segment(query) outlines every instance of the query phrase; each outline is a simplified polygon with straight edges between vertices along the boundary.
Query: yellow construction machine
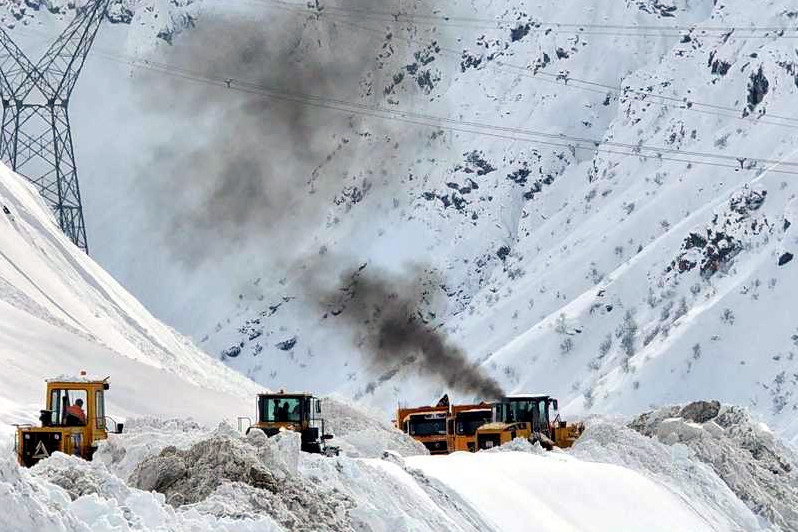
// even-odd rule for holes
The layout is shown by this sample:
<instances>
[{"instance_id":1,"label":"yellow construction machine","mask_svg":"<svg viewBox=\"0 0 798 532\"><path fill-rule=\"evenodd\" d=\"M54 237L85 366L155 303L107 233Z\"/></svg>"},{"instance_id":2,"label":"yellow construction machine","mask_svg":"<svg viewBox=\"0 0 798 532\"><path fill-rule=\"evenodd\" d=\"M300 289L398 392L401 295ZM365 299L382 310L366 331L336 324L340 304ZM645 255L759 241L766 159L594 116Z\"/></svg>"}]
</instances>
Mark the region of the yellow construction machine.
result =
<instances>
[{"instance_id":1,"label":"yellow construction machine","mask_svg":"<svg viewBox=\"0 0 798 532\"><path fill-rule=\"evenodd\" d=\"M497 447L518 438L526 438L530 441L540 443L543 448L550 449L554 447L566 448L571 446L584 430L584 425L580 423L570 425L560 419L557 400L545 395L513 395L504 397L492 405L492 421L476 429L476 446L478 450Z\"/></svg>"},{"instance_id":2,"label":"yellow construction machine","mask_svg":"<svg viewBox=\"0 0 798 532\"><path fill-rule=\"evenodd\" d=\"M476 431L483 425L492 421L492 411L491 404L484 402L476 405L453 405L447 422L447 432L449 452L462 451L476 452Z\"/></svg>"},{"instance_id":3,"label":"yellow construction machine","mask_svg":"<svg viewBox=\"0 0 798 532\"><path fill-rule=\"evenodd\" d=\"M398 408L396 421L396 427L406 433L424 445L431 454L447 454L449 451L447 429L447 422L450 410L447 400L446 404L439 403L435 406L427 406L411 408Z\"/></svg>"},{"instance_id":4,"label":"yellow construction machine","mask_svg":"<svg viewBox=\"0 0 798 532\"><path fill-rule=\"evenodd\" d=\"M247 417L239 417L239 429L243 420L249 420L250 424L246 431L247 435L253 428L262 430L269 438L283 431L293 431L301 434L301 450L305 452L337 456L341 450L337 447L326 444L333 436L325 432L325 422L321 415L321 400L309 393L286 393L282 390L277 393L268 393L258 394L256 402L257 418L253 425Z\"/></svg>"},{"instance_id":5,"label":"yellow construction machine","mask_svg":"<svg viewBox=\"0 0 798 532\"><path fill-rule=\"evenodd\" d=\"M16 448L19 464L30 467L42 459L47 458L57 451L91 460L96 449L98 441L107 439L107 433L122 433L123 424L115 422L105 414L105 392L110 388L108 378L101 380L89 380L82 371L79 378L62 377L47 381L46 392L46 409L42 410L40 415L41 427L22 425L17 427ZM112 421L112 426L108 427L107 420Z\"/></svg>"}]
</instances>

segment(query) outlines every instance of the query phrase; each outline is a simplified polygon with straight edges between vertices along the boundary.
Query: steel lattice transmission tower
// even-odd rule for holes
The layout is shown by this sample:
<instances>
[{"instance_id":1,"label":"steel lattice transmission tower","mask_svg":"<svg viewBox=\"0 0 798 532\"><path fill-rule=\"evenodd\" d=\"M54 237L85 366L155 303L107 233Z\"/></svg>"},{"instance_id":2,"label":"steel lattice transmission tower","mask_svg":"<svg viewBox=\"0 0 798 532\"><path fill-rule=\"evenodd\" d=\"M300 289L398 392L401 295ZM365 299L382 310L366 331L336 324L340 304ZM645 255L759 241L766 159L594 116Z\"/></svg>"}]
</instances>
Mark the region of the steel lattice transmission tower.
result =
<instances>
[{"instance_id":1,"label":"steel lattice transmission tower","mask_svg":"<svg viewBox=\"0 0 798 532\"><path fill-rule=\"evenodd\" d=\"M35 65L28 58L16 45L4 30L0 27L0 98L3 106L2 131L0 138L0 156L13 170L22 175L35 185L47 204L52 208L63 232L80 248L88 253L88 248L68 113L69 99L101 23L108 9L110 0L90 0L79 9L75 18Z\"/></svg>"}]
</instances>

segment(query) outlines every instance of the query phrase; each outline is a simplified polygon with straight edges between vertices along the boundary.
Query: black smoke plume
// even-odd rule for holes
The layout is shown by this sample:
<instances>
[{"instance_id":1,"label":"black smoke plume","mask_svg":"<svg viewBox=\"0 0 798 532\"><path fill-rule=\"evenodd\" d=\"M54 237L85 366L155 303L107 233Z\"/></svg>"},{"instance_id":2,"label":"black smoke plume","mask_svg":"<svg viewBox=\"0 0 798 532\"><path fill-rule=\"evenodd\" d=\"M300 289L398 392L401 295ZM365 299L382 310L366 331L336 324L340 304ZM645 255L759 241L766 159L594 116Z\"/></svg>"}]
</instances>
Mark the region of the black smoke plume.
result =
<instances>
[{"instance_id":1,"label":"black smoke plume","mask_svg":"<svg viewBox=\"0 0 798 532\"><path fill-rule=\"evenodd\" d=\"M450 389L477 396L485 400L496 400L504 394L499 383L470 361L462 350L450 341L445 331L432 325L430 313L425 311L432 297L432 291L440 284L435 276L420 268L415 268L406 275L397 276L362 266L357 269L345 272L341 277L342 288L325 291L320 300L328 314L328 319L341 320L358 335L358 343L369 355L372 363L380 369L415 366L423 373L440 379Z\"/></svg>"}]
</instances>

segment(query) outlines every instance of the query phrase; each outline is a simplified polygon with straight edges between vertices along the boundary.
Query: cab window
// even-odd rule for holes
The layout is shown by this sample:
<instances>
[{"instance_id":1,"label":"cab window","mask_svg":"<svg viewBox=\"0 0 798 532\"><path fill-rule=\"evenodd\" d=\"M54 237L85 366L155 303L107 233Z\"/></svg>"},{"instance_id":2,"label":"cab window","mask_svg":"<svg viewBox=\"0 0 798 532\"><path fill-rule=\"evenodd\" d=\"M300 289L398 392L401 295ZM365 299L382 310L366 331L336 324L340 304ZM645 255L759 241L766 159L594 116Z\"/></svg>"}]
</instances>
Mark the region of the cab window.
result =
<instances>
[{"instance_id":1,"label":"cab window","mask_svg":"<svg viewBox=\"0 0 798 532\"><path fill-rule=\"evenodd\" d=\"M52 412L52 421L54 425L67 426L81 426L86 424L87 414L87 394L85 390L77 390L55 389L51 391L50 404L50 408Z\"/></svg>"},{"instance_id":2,"label":"cab window","mask_svg":"<svg viewBox=\"0 0 798 532\"><path fill-rule=\"evenodd\" d=\"M302 414L302 402L300 398L272 398L264 397L261 412L263 422L290 422L297 423L301 422Z\"/></svg>"},{"instance_id":3,"label":"cab window","mask_svg":"<svg viewBox=\"0 0 798 532\"><path fill-rule=\"evenodd\" d=\"M95 410L96 428L99 430L105 430L106 428L105 412L104 393L101 389L95 392Z\"/></svg>"},{"instance_id":4,"label":"cab window","mask_svg":"<svg viewBox=\"0 0 798 532\"><path fill-rule=\"evenodd\" d=\"M411 436L446 436L446 420L444 415L434 414L428 414L426 415L415 415L411 416L408 422L408 431Z\"/></svg>"},{"instance_id":5,"label":"cab window","mask_svg":"<svg viewBox=\"0 0 798 532\"><path fill-rule=\"evenodd\" d=\"M472 412L461 412L456 415L456 435L473 436L478 428L491 421L491 413L488 411L476 411Z\"/></svg>"},{"instance_id":6,"label":"cab window","mask_svg":"<svg viewBox=\"0 0 798 532\"><path fill-rule=\"evenodd\" d=\"M537 405L539 414L537 417L537 424L535 428L538 431L546 431L548 428L548 406L546 401L539 401Z\"/></svg>"}]
</instances>

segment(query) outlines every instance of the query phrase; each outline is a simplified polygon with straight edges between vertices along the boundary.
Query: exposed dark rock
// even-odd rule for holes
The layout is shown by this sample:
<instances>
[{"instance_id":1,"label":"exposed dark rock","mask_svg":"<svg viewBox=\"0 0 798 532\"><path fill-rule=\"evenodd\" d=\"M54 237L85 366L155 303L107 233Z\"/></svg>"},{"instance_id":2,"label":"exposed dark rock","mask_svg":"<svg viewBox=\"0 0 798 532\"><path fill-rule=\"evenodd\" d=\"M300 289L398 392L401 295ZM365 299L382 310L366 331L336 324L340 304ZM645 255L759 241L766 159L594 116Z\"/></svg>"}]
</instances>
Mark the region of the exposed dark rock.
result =
<instances>
[{"instance_id":1,"label":"exposed dark rock","mask_svg":"<svg viewBox=\"0 0 798 532\"><path fill-rule=\"evenodd\" d=\"M666 268L666 272L676 271L683 273L691 270L700 265L701 276L707 279L719 271L725 270L731 262L744 248L749 239L772 229L764 217L755 217L751 214L762 206L767 196L767 190L760 191L747 189L729 199L728 211L715 216L705 229L705 233L691 232L682 244L682 253Z\"/></svg>"},{"instance_id":2,"label":"exposed dark rock","mask_svg":"<svg viewBox=\"0 0 798 532\"><path fill-rule=\"evenodd\" d=\"M499 258L501 260L504 262L508 256L511 250L509 246L503 246L498 249L498 250L496 254Z\"/></svg>"},{"instance_id":3,"label":"exposed dark rock","mask_svg":"<svg viewBox=\"0 0 798 532\"><path fill-rule=\"evenodd\" d=\"M685 405L680 411L679 416L685 419L699 423L704 423L714 418L719 414L720 408L720 401L697 401Z\"/></svg>"},{"instance_id":4,"label":"exposed dark rock","mask_svg":"<svg viewBox=\"0 0 798 532\"><path fill-rule=\"evenodd\" d=\"M524 185L527 183L527 179L531 173L531 171L528 167L524 166L523 167L507 175L508 179L519 185Z\"/></svg>"},{"instance_id":5,"label":"exposed dark rock","mask_svg":"<svg viewBox=\"0 0 798 532\"><path fill-rule=\"evenodd\" d=\"M298 339L296 336L276 344L275 347L283 351L289 351L293 349L297 343Z\"/></svg>"},{"instance_id":6,"label":"exposed dark rock","mask_svg":"<svg viewBox=\"0 0 798 532\"><path fill-rule=\"evenodd\" d=\"M757 210L761 207L765 200L768 192L765 190L759 191L751 190L743 194L731 198L729 205L731 210L736 213L742 215L749 215L751 211Z\"/></svg>"},{"instance_id":7,"label":"exposed dark rock","mask_svg":"<svg viewBox=\"0 0 798 532\"><path fill-rule=\"evenodd\" d=\"M522 24L511 30L511 42L519 41L528 35L532 27L530 23Z\"/></svg>"},{"instance_id":8,"label":"exposed dark rock","mask_svg":"<svg viewBox=\"0 0 798 532\"><path fill-rule=\"evenodd\" d=\"M675 17L674 13L677 11L677 7L673 5L668 5L658 0L637 0L637 5L640 10L647 13L664 17Z\"/></svg>"},{"instance_id":9,"label":"exposed dark rock","mask_svg":"<svg viewBox=\"0 0 798 532\"><path fill-rule=\"evenodd\" d=\"M748 95L747 100L749 105L749 109L752 110L760 103L761 103L768 92L769 88L769 83L766 77L764 76L762 67L760 66L757 72L751 75L750 81L748 87Z\"/></svg>"},{"instance_id":10,"label":"exposed dark rock","mask_svg":"<svg viewBox=\"0 0 798 532\"><path fill-rule=\"evenodd\" d=\"M694 247L698 247L702 248L706 246L707 242L706 238L703 237L695 233L690 233L685 242L685 248L690 249Z\"/></svg>"},{"instance_id":11,"label":"exposed dark rock","mask_svg":"<svg viewBox=\"0 0 798 532\"><path fill-rule=\"evenodd\" d=\"M715 60L712 64L712 74L723 76L727 74L731 66L731 63L725 61Z\"/></svg>"},{"instance_id":12,"label":"exposed dark rock","mask_svg":"<svg viewBox=\"0 0 798 532\"><path fill-rule=\"evenodd\" d=\"M780 256L778 263L779 266L782 266L788 263L794 258L793 254L789 252L786 252Z\"/></svg>"},{"instance_id":13,"label":"exposed dark rock","mask_svg":"<svg viewBox=\"0 0 798 532\"><path fill-rule=\"evenodd\" d=\"M222 356L232 358L238 357L240 354L242 349L240 345L234 345L222 351Z\"/></svg>"},{"instance_id":14,"label":"exposed dark rock","mask_svg":"<svg viewBox=\"0 0 798 532\"><path fill-rule=\"evenodd\" d=\"M469 153L465 154L466 160L468 164L464 170L465 172L470 173L475 171L478 176L488 175L497 169L486 160L481 152L475 150Z\"/></svg>"},{"instance_id":15,"label":"exposed dark rock","mask_svg":"<svg viewBox=\"0 0 798 532\"><path fill-rule=\"evenodd\" d=\"M476 55L466 51L463 51L460 64L461 72L465 73L469 69L480 69L483 65L484 56L480 54Z\"/></svg>"}]
</instances>

